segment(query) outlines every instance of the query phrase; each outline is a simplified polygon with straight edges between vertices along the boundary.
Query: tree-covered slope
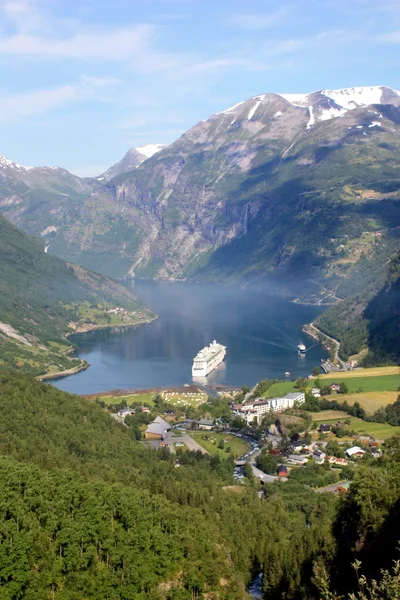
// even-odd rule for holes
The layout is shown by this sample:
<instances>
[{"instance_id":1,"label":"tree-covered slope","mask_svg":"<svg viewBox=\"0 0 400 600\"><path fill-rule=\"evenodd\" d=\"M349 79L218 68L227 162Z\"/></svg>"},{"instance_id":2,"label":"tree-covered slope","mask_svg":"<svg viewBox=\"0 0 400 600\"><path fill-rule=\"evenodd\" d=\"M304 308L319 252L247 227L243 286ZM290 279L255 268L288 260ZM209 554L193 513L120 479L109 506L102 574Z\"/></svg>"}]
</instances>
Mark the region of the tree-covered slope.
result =
<instances>
[{"instance_id":1,"label":"tree-covered slope","mask_svg":"<svg viewBox=\"0 0 400 600\"><path fill-rule=\"evenodd\" d=\"M106 310L116 304L127 309L127 321L134 323L150 318L150 313L125 287L110 279L85 270L81 267L69 264L45 252L41 241L30 237L17 229L0 214L0 367L12 367L36 375L49 370L59 371L79 365L80 361L68 358L66 351L71 348L64 335L77 329L109 323L110 318Z\"/></svg>"},{"instance_id":2,"label":"tree-covered slope","mask_svg":"<svg viewBox=\"0 0 400 600\"><path fill-rule=\"evenodd\" d=\"M260 570L264 570L264 584L270 598L299 599L299 590L312 590L312 562L319 552L330 552L330 527L335 500L296 485L287 493L281 492L281 486L270 489L268 502L260 499L254 488L232 489L232 461L188 452L178 468L166 452L150 450L131 438L129 429L118 423L98 405L20 375L2 373L0 377L0 515L0 588L8 600L24 598L51 598L55 600L150 599L171 600L242 599L246 598L244 586Z\"/></svg>"},{"instance_id":3,"label":"tree-covered slope","mask_svg":"<svg viewBox=\"0 0 400 600\"><path fill-rule=\"evenodd\" d=\"M367 366L389 362L400 363L400 256L398 243L382 252L378 252L369 260L364 256L360 259L358 267L350 281L351 285L339 288L345 295L345 300L337 303L322 314L316 321L317 325L323 332L340 341L340 356L345 359L368 348L368 353L363 359L363 363ZM385 251L388 250L390 259Z\"/></svg>"}]
</instances>

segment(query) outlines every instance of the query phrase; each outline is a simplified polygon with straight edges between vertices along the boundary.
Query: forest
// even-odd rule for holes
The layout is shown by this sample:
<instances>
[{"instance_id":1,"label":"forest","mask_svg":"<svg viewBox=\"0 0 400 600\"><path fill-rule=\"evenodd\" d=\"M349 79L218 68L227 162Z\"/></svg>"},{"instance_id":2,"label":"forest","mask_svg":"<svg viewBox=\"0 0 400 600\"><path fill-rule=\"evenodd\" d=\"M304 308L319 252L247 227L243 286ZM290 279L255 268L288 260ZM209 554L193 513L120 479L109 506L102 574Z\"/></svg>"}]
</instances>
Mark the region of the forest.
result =
<instances>
[{"instance_id":1,"label":"forest","mask_svg":"<svg viewBox=\"0 0 400 600\"><path fill-rule=\"evenodd\" d=\"M352 591L355 580L350 573L347 588L337 573L337 565L348 566L354 558L360 557L367 572L375 576L395 557L396 529L385 553L378 553L376 543L400 499L400 476L396 461L400 455L400 442L395 439L381 460L365 465L355 474L352 487L344 500L333 495L316 493L307 483L307 477L267 485L260 498L255 480L238 490L233 480L233 459L209 458L195 452L184 452L174 456L163 450L150 450L137 441L132 429L117 422L99 405L19 374L2 372L0 378L0 577L1 597L8 600L27 599L75 600L132 599L188 600L194 598L230 600L247 598L246 587L257 573L263 572L263 591L266 599L319 599L320 580L315 565L323 572L325 584L345 595ZM363 531L369 546L362 545L356 536ZM379 569L373 568L375 552L378 556Z\"/></svg>"},{"instance_id":2,"label":"forest","mask_svg":"<svg viewBox=\"0 0 400 600\"><path fill-rule=\"evenodd\" d=\"M0 331L0 368L12 368L33 376L41 375L48 370L62 370L78 366L82 361L69 357L68 353L72 350L72 345L65 337L66 333L72 333L71 323L82 323L82 316L79 309L84 303L93 306L109 304L121 306L134 311L140 311L146 318L154 316L129 290L115 281L88 271L78 266L69 264L45 252L42 241L31 237L20 231L0 215L0 325L10 326L23 336L22 341L14 337L3 335L5 330Z\"/></svg>"},{"instance_id":3,"label":"forest","mask_svg":"<svg viewBox=\"0 0 400 600\"><path fill-rule=\"evenodd\" d=\"M350 281L339 286L338 295L344 299L327 310L317 319L316 324L322 332L340 341L340 357L345 360L358 353L364 348L368 348L368 353L362 360L362 365L366 367L387 364L396 364L400 359L400 317L398 309L400 305L400 252L396 252L390 257L386 248L386 252L382 252L370 260L362 255L358 266Z\"/></svg>"}]
</instances>

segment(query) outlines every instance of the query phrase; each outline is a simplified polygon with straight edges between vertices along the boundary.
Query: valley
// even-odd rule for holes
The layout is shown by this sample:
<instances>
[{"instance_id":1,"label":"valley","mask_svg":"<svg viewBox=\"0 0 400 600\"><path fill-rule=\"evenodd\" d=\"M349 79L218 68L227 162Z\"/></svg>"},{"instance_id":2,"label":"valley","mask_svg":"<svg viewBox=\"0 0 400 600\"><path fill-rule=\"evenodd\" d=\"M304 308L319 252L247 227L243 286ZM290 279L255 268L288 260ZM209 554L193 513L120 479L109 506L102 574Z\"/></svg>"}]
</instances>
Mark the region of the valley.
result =
<instances>
[{"instance_id":1,"label":"valley","mask_svg":"<svg viewBox=\"0 0 400 600\"><path fill-rule=\"evenodd\" d=\"M61 168L27 168L2 158L0 162L0 209L11 221L29 233L42 238L48 252L102 274L119 278L180 279L228 284L268 284L270 289L303 302L335 305L319 323L327 335L340 340L342 361L370 347L369 362L395 359L398 348L391 356L375 334L369 339L368 322L373 316L362 319L358 316L363 310L372 316L374 299L387 285L391 262L400 250L399 157L400 94L386 86L321 91L300 95L269 93L247 99L200 122L167 147L157 144L131 150L118 164L96 178L78 178ZM331 321L341 322L346 331L338 332Z\"/></svg>"}]
</instances>

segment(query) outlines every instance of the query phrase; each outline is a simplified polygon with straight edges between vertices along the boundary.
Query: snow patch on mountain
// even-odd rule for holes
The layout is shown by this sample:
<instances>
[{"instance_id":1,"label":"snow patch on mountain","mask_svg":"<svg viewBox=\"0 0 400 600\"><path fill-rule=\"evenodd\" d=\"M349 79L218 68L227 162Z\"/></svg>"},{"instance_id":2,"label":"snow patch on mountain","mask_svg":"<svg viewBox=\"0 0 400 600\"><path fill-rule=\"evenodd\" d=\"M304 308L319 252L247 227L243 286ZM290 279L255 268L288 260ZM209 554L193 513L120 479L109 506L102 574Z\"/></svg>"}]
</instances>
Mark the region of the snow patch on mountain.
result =
<instances>
[{"instance_id":1,"label":"snow patch on mountain","mask_svg":"<svg viewBox=\"0 0 400 600\"><path fill-rule=\"evenodd\" d=\"M360 106L366 106L374 104L378 104L381 102L383 91L382 86L375 86L371 87L356 87L333 90L322 90L320 93L325 96L331 98L337 104L343 108L349 110L351 110Z\"/></svg>"},{"instance_id":2,"label":"snow patch on mountain","mask_svg":"<svg viewBox=\"0 0 400 600\"><path fill-rule=\"evenodd\" d=\"M307 129L310 129L315 123L315 117L313 111L313 107L311 106L308 107L309 111L309 120L307 124Z\"/></svg>"},{"instance_id":3,"label":"snow patch on mountain","mask_svg":"<svg viewBox=\"0 0 400 600\"><path fill-rule=\"evenodd\" d=\"M228 114L230 113L246 101L242 101L222 111L215 113L216 115L223 114Z\"/></svg>"},{"instance_id":4,"label":"snow patch on mountain","mask_svg":"<svg viewBox=\"0 0 400 600\"><path fill-rule=\"evenodd\" d=\"M254 107L252 107L248 114L248 120L251 120L257 110L262 103L265 97L265 95L260 95L262 96L255 97L254 100L256 100L256 103Z\"/></svg>"},{"instance_id":5,"label":"snow patch on mountain","mask_svg":"<svg viewBox=\"0 0 400 600\"><path fill-rule=\"evenodd\" d=\"M166 147L166 145L160 144L149 144L142 147L135 148L136 151L141 154L145 156L148 158L152 157L153 155L159 152Z\"/></svg>"},{"instance_id":6,"label":"snow patch on mountain","mask_svg":"<svg viewBox=\"0 0 400 600\"><path fill-rule=\"evenodd\" d=\"M11 161L4 156L0 154L0 167L6 167L11 168L17 170L29 170L33 168L34 167L27 167Z\"/></svg>"},{"instance_id":7,"label":"snow patch on mountain","mask_svg":"<svg viewBox=\"0 0 400 600\"><path fill-rule=\"evenodd\" d=\"M299 106L304 107L304 103L307 99L309 94L297 94L293 93L291 94L277 94L279 95L292 104L296 106Z\"/></svg>"},{"instance_id":8,"label":"snow patch on mountain","mask_svg":"<svg viewBox=\"0 0 400 600\"><path fill-rule=\"evenodd\" d=\"M347 109L343 109L331 107L331 108L327 109L323 109L320 115L319 116L319 120L322 121L331 119L339 117L342 117L347 111Z\"/></svg>"}]
</instances>

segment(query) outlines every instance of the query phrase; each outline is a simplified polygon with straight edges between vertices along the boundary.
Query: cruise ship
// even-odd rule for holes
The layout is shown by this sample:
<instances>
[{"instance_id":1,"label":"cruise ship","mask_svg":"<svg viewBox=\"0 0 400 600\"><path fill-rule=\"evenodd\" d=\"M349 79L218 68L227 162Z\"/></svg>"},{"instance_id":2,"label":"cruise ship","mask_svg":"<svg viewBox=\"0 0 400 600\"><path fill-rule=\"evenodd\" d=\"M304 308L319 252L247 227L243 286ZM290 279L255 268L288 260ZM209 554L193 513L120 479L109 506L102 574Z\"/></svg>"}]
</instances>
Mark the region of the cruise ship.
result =
<instances>
[{"instance_id":1,"label":"cruise ship","mask_svg":"<svg viewBox=\"0 0 400 600\"><path fill-rule=\"evenodd\" d=\"M192 377L202 377L206 376L217 367L224 359L226 352L226 347L218 343L214 340L210 345L199 351L193 361L192 372Z\"/></svg>"}]
</instances>

